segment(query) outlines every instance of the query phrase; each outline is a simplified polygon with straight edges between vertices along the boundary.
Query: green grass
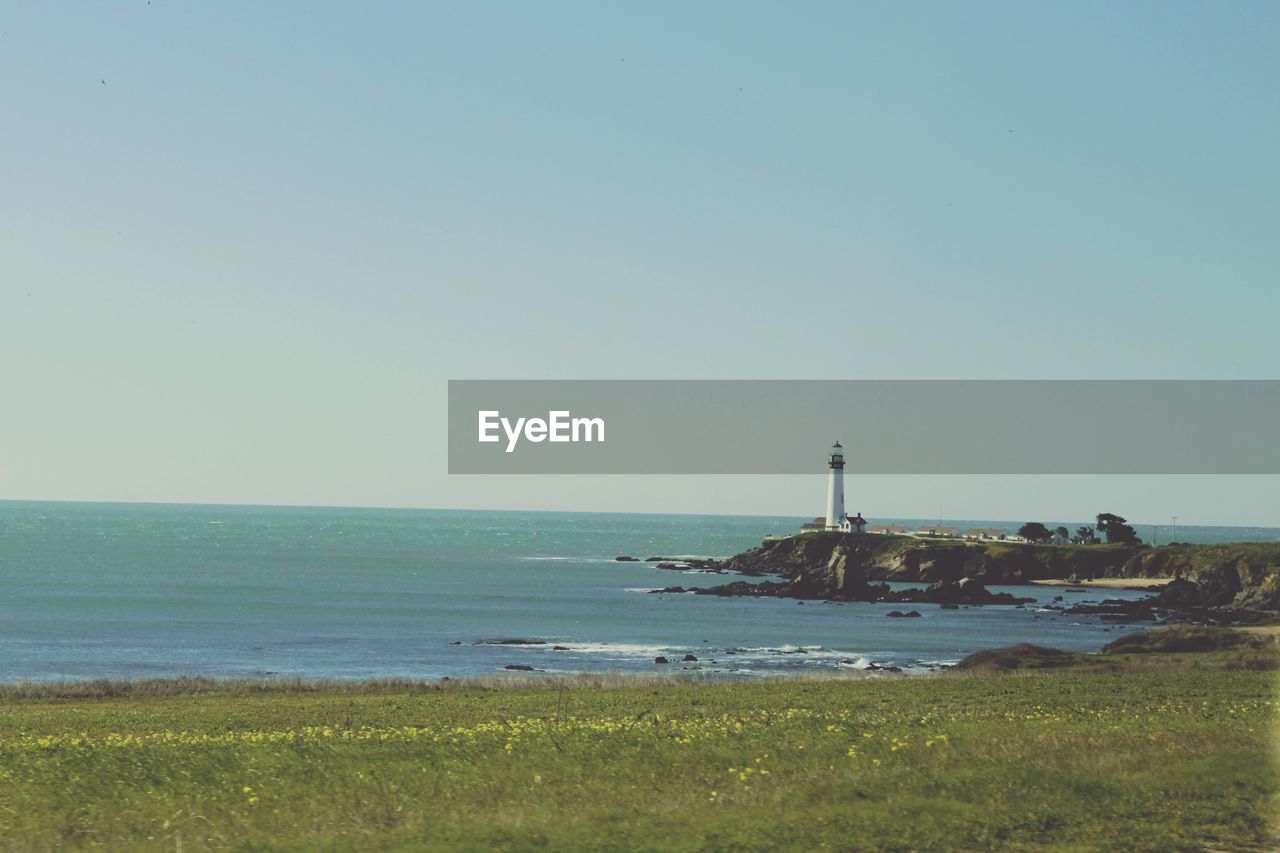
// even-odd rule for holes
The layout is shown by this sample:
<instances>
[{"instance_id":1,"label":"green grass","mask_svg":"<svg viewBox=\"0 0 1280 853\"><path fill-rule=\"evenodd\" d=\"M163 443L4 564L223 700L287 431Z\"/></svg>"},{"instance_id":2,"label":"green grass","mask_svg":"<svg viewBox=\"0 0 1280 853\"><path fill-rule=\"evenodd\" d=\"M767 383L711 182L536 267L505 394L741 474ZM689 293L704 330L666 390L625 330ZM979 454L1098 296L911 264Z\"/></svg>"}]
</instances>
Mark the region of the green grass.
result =
<instances>
[{"instance_id":1,"label":"green grass","mask_svg":"<svg viewBox=\"0 0 1280 853\"><path fill-rule=\"evenodd\" d=\"M916 678L734 683L627 683L574 679L560 685L447 688L411 684L258 686L154 682L76 698L73 690L12 688L0 693L0 847L23 850L73 846L118 849L392 849L407 848L700 849L920 848L1237 849L1273 844L1266 818L1278 804L1275 674L1253 671L1080 673L1068 672Z\"/></svg>"}]
</instances>

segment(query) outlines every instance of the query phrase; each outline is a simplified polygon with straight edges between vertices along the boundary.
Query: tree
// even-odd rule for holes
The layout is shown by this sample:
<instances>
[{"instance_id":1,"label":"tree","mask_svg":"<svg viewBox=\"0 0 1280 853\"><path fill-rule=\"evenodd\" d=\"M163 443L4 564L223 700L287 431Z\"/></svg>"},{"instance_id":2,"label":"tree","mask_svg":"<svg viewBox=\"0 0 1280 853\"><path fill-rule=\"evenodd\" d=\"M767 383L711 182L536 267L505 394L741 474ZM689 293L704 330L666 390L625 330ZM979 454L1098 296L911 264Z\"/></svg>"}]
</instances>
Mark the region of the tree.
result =
<instances>
[{"instance_id":1,"label":"tree","mask_svg":"<svg viewBox=\"0 0 1280 853\"><path fill-rule=\"evenodd\" d=\"M1063 540L1069 539L1069 533L1068 529L1064 526L1058 526L1054 532L1056 536Z\"/></svg>"},{"instance_id":2,"label":"tree","mask_svg":"<svg viewBox=\"0 0 1280 853\"><path fill-rule=\"evenodd\" d=\"M1099 541L1094 528L1089 526L1080 526L1076 532L1076 541L1081 544L1098 544Z\"/></svg>"},{"instance_id":3,"label":"tree","mask_svg":"<svg viewBox=\"0 0 1280 853\"><path fill-rule=\"evenodd\" d=\"M1096 517L1096 529L1104 533L1108 544L1141 544L1141 540L1137 536L1133 527L1127 523L1125 518L1109 513L1102 513Z\"/></svg>"},{"instance_id":4,"label":"tree","mask_svg":"<svg viewBox=\"0 0 1280 853\"><path fill-rule=\"evenodd\" d=\"M1043 523L1037 522L1028 522L1019 528L1018 535L1032 542L1046 542L1052 537L1052 533Z\"/></svg>"}]
</instances>

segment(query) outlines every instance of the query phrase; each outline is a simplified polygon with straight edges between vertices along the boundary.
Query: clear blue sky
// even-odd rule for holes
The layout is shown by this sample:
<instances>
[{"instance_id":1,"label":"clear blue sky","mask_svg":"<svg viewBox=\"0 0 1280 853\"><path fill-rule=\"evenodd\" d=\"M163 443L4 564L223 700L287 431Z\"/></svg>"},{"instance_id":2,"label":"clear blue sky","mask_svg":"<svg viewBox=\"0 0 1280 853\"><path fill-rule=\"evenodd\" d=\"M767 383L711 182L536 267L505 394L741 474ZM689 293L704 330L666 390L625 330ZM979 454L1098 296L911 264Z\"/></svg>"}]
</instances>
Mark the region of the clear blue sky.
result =
<instances>
[{"instance_id":1,"label":"clear blue sky","mask_svg":"<svg viewBox=\"0 0 1280 853\"><path fill-rule=\"evenodd\" d=\"M449 478L445 473L445 383L448 378L1277 378L1280 247L1280 3L681 3L135 3L7 3L0 19L0 498L107 499L818 514L822 479L804 478ZM1104 508L1138 519L1280 524L1280 477L1238 478L880 478L851 488L851 507L872 515L1086 518Z\"/></svg>"}]
</instances>

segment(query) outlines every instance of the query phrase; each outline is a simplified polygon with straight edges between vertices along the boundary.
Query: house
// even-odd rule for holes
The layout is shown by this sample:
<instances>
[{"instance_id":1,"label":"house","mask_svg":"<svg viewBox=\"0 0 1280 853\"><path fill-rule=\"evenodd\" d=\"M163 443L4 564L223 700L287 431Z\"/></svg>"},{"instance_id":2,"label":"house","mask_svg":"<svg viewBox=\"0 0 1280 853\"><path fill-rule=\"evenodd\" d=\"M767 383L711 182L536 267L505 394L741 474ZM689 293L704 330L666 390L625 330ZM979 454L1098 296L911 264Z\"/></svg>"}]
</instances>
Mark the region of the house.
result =
<instances>
[{"instance_id":1,"label":"house","mask_svg":"<svg viewBox=\"0 0 1280 853\"><path fill-rule=\"evenodd\" d=\"M928 525L918 528L913 534L917 536L935 538L954 537L958 536L959 532L956 528L948 526L936 525Z\"/></svg>"},{"instance_id":2,"label":"house","mask_svg":"<svg viewBox=\"0 0 1280 853\"><path fill-rule=\"evenodd\" d=\"M868 527L867 533L882 535L905 535L908 531L906 527L902 525L892 524L879 524Z\"/></svg>"},{"instance_id":3,"label":"house","mask_svg":"<svg viewBox=\"0 0 1280 853\"><path fill-rule=\"evenodd\" d=\"M1004 540L1009 535L1007 531L1002 529L993 529L975 528L967 530L964 534L964 538L967 540L986 541L991 540Z\"/></svg>"}]
</instances>

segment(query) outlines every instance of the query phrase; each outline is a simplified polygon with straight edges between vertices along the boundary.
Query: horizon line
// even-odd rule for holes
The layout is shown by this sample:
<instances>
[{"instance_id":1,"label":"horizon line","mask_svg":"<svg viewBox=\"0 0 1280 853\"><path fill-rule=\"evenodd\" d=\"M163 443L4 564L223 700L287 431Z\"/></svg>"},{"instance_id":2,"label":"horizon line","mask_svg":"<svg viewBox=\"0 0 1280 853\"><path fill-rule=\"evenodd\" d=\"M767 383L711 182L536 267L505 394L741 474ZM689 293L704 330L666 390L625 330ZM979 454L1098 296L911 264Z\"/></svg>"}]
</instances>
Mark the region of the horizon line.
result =
<instances>
[{"instance_id":1,"label":"horizon line","mask_svg":"<svg viewBox=\"0 0 1280 853\"><path fill-rule=\"evenodd\" d=\"M654 512L650 511L456 507L388 505L308 504L280 504L249 502L133 500L0 498L0 504L78 504L134 506L212 507L274 509L307 509L466 512L619 515L682 517L785 519L810 519L808 514L718 513L694 512ZM1280 524L1206 524L1187 522L1177 524L1134 521L1128 520L1132 526L1157 528L1194 527L1250 528L1280 530ZM940 522L951 521L964 521L1013 522L1017 520L974 517L952 517L896 515L877 515L873 519ZM1065 524L1088 523L1090 519L1066 521L1062 519L1050 519Z\"/></svg>"}]
</instances>

